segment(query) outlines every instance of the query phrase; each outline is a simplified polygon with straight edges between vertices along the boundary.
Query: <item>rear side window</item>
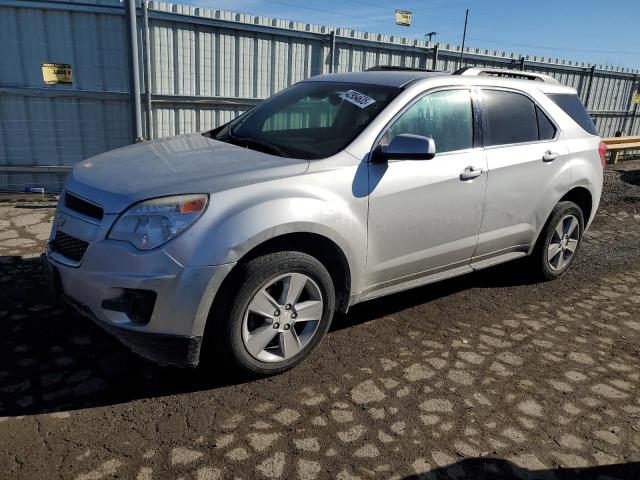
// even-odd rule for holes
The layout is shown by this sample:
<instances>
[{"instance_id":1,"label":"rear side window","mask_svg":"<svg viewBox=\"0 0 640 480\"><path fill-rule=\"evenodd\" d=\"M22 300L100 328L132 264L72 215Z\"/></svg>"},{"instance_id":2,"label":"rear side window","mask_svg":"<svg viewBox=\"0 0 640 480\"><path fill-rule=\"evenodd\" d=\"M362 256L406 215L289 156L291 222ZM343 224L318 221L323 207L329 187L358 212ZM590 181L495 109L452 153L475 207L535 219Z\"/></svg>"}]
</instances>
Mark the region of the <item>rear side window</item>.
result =
<instances>
[{"instance_id":1,"label":"rear side window","mask_svg":"<svg viewBox=\"0 0 640 480\"><path fill-rule=\"evenodd\" d=\"M526 96L512 92L493 90L483 90L484 101L487 112L488 122L488 132L485 132L484 139L485 146L511 144L535 141L539 140L538 129L538 122L535 104Z\"/></svg>"},{"instance_id":2,"label":"rear side window","mask_svg":"<svg viewBox=\"0 0 640 480\"><path fill-rule=\"evenodd\" d=\"M556 129L553 124L540 108L536 106L536 113L538 125L539 139L542 140L549 140L555 138Z\"/></svg>"},{"instance_id":3,"label":"rear side window","mask_svg":"<svg viewBox=\"0 0 640 480\"><path fill-rule=\"evenodd\" d=\"M579 98L576 94L549 94L548 97L555 102L558 106L587 132L593 135L597 135L597 130L591 118Z\"/></svg>"}]
</instances>

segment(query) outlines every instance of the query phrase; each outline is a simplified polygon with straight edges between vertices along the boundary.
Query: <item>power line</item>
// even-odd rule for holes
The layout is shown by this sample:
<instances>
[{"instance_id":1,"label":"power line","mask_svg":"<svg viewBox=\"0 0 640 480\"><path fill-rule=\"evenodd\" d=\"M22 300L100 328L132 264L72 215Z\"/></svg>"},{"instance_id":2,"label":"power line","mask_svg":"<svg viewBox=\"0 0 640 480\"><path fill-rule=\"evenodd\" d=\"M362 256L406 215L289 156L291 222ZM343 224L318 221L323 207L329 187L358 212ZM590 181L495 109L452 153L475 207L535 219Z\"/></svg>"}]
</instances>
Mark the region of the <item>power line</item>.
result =
<instances>
[{"instance_id":1,"label":"power line","mask_svg":"<svg viewBox=\"0 0 640 480\"><path fill-rule=\"evenodd\" d=\"M599 49L588 49L565 47L559 47L510 42L497 39L493 39L471 36L467 36L468 39L490 43L497 43L510 46L559 51L572 51L590 53L601 53L633 55L640 54L640 51L603 50ZM462 36L461 35L448 32L437 32L443 36L459 38Z\"/></svg>"},{"instance_id":2,"label":"power line","mask_svg":"<svg viewBox=\"0 0 640 480\"><path fill-rule=\"evenodd\" d=\"M640 51L627 51L596 49L591 49L564 47L559 47L544 45L538 45L505 41L500 39L471 36L467 35L466 39L512 47L517 47L537 49L553 51L567 51L589 53L618 54L623 55L639 55ZM280 0L259 0L263 2L312 11L353 18L362 19L362 16L355 15L348 13L291 3ZM393 7L363 0L345 0L349 2L380 8L388 8L393 9ZM462 35L439 30L437 34L446 37L461 39ZM490 28L496 27L480 23L469 22L469 27L480 26ZM445 15L429 13L430 16L438 16L446 18L452 18ZM421 14L425 12L418 10Z\"/></svg>"},{"instance_id":3,"label":"power line","mask_svg":"<svg viewBox=\"0 0 640 480\"><path fill-rule=\"evenodd\" d=\"M275 4L291 7L297 8L324 13L328 13L334 15L346 16L359 19L363 17L342 12L340 12L331 10L305 6L297 4L294 4L277 0L261 0L259 1Z\"/></svg>"},{"instance_id":4,"label":"power line","mask_svg":"<svg viewBox=\"0 0 640 480\"><path fill-rule=\"evenodd\" d=\"M364 5L376 7L381 8L393 8L388 5L385 5L374 3L369 2L361 0L346 0L352 3L356 3Z\"/></svg>"}]
</instances>

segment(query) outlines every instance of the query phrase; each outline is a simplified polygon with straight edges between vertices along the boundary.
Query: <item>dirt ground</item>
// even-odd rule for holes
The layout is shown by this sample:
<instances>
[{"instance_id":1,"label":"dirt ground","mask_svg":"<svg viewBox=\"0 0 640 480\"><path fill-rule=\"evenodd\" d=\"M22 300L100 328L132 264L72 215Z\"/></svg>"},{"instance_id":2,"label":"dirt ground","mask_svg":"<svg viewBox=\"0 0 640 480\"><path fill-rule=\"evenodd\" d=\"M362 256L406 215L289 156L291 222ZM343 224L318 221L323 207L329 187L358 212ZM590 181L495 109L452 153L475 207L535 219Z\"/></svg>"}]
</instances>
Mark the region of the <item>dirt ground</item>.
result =
<instances>
[{"instance_id":1,"label":"dirt ground","mask_svg":"<svg viewBox=\"0 0 640 480\"><path fill-rule=\"evenodd\" d=\"M629 163L620 171L607 171L603 202L572 271L556 282L534 283L523 273L520 261L360 305L336 319L330 333L313 357L291 372L264 380L239 382L220 369L194 372L156 367L136 358L109 336L78 315L45 299L37 255L43 250L54 206L51 202L0 201L0 476L9 479L73 478L83 480L115 478L256 479L478 478L639 479L640 467L640 166Z\"/></svg>"}]
</instances>

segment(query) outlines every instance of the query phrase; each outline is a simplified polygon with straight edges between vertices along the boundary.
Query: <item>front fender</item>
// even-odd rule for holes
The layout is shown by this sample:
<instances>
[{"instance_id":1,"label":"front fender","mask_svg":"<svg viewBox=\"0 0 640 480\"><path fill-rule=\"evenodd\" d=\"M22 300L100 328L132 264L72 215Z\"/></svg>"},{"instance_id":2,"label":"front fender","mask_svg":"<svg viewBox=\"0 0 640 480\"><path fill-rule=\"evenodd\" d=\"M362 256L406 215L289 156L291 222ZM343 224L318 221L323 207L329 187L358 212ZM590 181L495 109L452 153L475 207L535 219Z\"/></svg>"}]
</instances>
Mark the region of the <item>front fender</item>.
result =
<instances>
[{"instance_id":1,"label":"front fender","mask_svg":"<svg viewBox=\"0 0 640 480\"><path fill-rule=\"evenodd\" d=\"M263 184L246 186L212 195L207 210L201 219L182 235L179 242L167 245L167 253L182 264L189 265L234 265L254 248L268 240L291 233L312 233L326 237L337 245L344 254L350 268L352 293L360 290L362 284L366 258L367 226L367 199L352 196L352 183L345 174L343 181L336 178L322 186L322 182L304 182L305 186L285 186L283 180L267 187ZM194 332L202 332L213 299L224 278L214 278L202 298L194 326ZM338 191L344 186L345 192Z\"/></svg>"},{"instance_id":2,"label":"front fender","mask_svg":"<svg viewBox=\"0 0 640 480\"><path fill-rule=\"evenodd\" d=\"M200 247L195 249L191 262L202 265L216 265L237 262L248 252L260 244L275 237L291 233L309 232L327 237L341 248L349 264L351 271L356 272L364 268L364 260L366 249L366 211L361 215L344 205L325 199L298 195L290 197L265 199L252 203L230 208L210 222L210 234L203 237ZM356 250L354 246L361 247Z\"/></svg>"}]
</instances>

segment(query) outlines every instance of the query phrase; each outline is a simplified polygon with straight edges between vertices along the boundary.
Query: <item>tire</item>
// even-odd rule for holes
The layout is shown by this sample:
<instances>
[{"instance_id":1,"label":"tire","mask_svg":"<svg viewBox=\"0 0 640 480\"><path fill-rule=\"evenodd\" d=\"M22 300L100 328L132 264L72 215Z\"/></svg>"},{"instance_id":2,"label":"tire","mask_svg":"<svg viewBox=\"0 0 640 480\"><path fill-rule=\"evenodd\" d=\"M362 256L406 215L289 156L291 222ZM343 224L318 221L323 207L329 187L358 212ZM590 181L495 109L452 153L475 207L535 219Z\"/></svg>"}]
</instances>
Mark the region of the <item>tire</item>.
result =
<instances>
[{"instance_id":1,"label":"tire","mask_svg":"<svg viewBox=\"0 0 640 480\"><path fill-rule=\"evenodd\" d=\"M565 274L575 259L581 245L584 231L584 219L582 211L578 205L570 201L561 201L554 208L541 233L531 258L532 269L535 276L542 279L551 280L558 278ZM563 235L559 235L562 230Z\"/></svg>"},{"instance_id":2,"label":"tire","mask_svg":"<svg viewBox=\"0 0 640 480\"><path fill-rule=\"evenodd\" d=\"M335 290L330 274L318 260L308 254L292 251L284 251L258 257L240 266L230 286L223 294L227 298L214 322L215 329L207 334L215 336L215 342L224 361L233 368L252 376L268 376L289 370L307 358L318 345L329 329L335 309ZM303 285L295 302L289 308L285 298L291 289L292 299L300 284ZM260 346L273 334L272 338L261 351ZM318 317L317 321L308 320L312 317Z\"/></svg>"}]
</instances>

